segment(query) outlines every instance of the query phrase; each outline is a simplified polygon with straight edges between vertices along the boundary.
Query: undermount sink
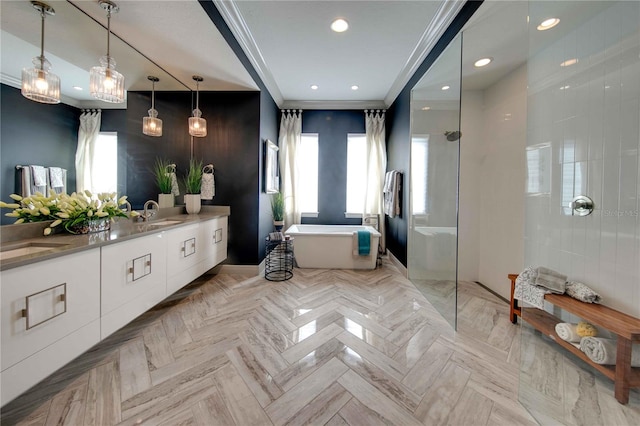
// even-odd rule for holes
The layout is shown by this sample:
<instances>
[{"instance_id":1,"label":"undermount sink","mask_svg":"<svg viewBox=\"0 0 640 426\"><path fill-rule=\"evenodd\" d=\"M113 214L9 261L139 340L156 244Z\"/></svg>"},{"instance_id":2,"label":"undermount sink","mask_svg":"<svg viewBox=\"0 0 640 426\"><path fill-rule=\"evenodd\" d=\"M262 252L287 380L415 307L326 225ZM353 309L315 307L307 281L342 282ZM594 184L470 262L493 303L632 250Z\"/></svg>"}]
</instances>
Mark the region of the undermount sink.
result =
<instances>
[{"instance_id":1,"label":"undermount sink","mask_svg":"<svg viewBox=\"0 0 640 426\"><path fill-rule=\"evenodd\" d=\"M55 249L64 246L68 244L45 243L30 242L24 243L10 246L0 251L0 260L4 260L22 256L54 250Z\"/></svg>"},{"instance_id":2,"label":"undermount sink","mask_svg":"<svg viewBox=\"0 0 640 426\"><path fill-rule=\"evenodd\" d=\"M183 222L179 220L162 220L160 221L154 222L150 222L146 225L153 227L160 227L178 224Z\"/></svg>"}]
</instances>

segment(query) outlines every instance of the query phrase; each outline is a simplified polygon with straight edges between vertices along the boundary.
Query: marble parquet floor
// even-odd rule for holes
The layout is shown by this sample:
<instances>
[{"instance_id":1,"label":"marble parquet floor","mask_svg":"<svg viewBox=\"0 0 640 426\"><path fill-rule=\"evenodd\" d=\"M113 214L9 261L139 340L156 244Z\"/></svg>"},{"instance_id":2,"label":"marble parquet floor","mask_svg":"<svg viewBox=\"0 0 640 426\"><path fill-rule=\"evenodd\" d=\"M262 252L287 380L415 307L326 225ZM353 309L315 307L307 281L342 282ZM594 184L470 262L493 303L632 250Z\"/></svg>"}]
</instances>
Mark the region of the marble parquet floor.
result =
<instances>
[{"instance_id":1,"label":"marble parquet floor","mask_svg":"<svg viewBox=\"0 0 640 426\"><path fill-rule=\"evenodd\" d=\"M517 401L519 329L508 321L508 304L473 284L461 286L459 296L459 329L457 334L414 286L387 261L374 271L310 270L295 269L292 280L272 283L262 278L220 274L199 279L90 350L2 409L2 424L39 425L126 425L143 424L166 425L394 425L527 425L536 423Z\"/></svg>"}]
</instances>

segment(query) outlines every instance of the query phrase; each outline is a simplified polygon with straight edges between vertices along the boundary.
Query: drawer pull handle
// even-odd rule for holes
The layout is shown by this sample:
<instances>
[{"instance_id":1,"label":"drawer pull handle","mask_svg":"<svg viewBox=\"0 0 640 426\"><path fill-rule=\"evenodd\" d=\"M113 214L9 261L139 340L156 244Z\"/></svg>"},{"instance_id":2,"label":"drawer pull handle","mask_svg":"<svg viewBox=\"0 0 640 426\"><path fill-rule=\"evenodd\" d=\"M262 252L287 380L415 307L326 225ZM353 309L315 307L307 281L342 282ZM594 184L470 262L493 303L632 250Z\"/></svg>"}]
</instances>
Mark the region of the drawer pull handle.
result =
<instances>
[{"instance_id":1,"label":"drawer pull handle","mask_svg":"<svg viewBox=\"0 0 640 426\"><path fill-rule=\"evenodd\" d=\"M25 297L25 309L21 309L20 316L26 318L26 330L28 330L42 324L67 312L67 300L66 296L67 292L67 283L62 283L62 284L54 286L36 293L29 295ZM35 304L37 307L38 299L45 297L54 297L53 293L49 296L44 293L53 292L61 288L62 292L53 299L58 303L63 303L63 307L62 310L56 312L55 308L51 311L48 317L38 318L34 320L31 316L31 312L30 305ZM41 300L39 304L43 304Z\"/></svg>"}]
</instances>

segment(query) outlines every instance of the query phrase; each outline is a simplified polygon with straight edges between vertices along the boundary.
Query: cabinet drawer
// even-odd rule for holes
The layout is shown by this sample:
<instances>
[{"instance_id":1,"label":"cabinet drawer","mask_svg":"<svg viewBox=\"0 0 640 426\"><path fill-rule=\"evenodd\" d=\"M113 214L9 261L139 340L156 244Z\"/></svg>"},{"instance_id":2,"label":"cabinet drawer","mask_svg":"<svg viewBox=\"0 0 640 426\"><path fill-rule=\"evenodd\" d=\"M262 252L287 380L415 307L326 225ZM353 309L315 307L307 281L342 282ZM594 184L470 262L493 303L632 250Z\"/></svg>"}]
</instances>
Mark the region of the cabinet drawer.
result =
<instances>
[{"instance_id":1,"label":"cabinet drawer","mask_svg":"<svg viewBox=\"0 0 640 426\"><path fill-rule=\"evenodd\" d=\"M204 235L199 224L189 226L167 231L167 275L170 277L182 272L199 263L203 256L203 245Z\"/></svg>"},{"instance_id":2,"label":"cabinet drawer","mask_svg":"<svg viewBox=\"0 0 640 426\"><path fill-rule=\"evenodd\" d=\"M100 248L87 251L8 270L2 272L2 304L1 314L2 371L98 318L100 311Z\"/></svg>"},{"instance_id":3,"label":"cabinet drawer","mask_svg":"<svg viewBox=\"0 0 640 426\"><path fill-rule=\"evenodd\" d=\"M166 296L166 239L163 233L158 233L152 235L102 247L101 294L101 312L102 316L125 304L129 301L160 286L162 297ZM143 312L135 312L134 317Z\"/></svg>"}]
</instances>

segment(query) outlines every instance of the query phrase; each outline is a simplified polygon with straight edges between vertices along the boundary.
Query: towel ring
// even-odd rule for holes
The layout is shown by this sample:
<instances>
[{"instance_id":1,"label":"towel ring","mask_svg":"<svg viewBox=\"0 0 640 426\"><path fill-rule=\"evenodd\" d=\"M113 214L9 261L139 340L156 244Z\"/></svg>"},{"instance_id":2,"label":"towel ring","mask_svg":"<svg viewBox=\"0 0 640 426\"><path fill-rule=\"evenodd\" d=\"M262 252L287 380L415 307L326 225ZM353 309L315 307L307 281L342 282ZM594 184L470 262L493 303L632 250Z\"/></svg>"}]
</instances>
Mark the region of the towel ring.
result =
<instances>
[{"instance_id":1,"label":"towel ring","mask_svg":"<svg viewBox=\"0 0 640 426\"><path fill-rule=\"evenodd\" d=\"M203 167L203 173L208 173L213 174L214 172L214 168L212 164L209 164Z\"/></svg>"},{"instance_id":2,"label":"towel ring","mask_svg":"<svg viewBox=\"0 0 640 426\"><path fill-rule=\"evenodd\" d=\"M176 169L176 165L175 164L171 164L166 167L166 171L169 173L175 173Z\"/></svg>"}]
</instances>

